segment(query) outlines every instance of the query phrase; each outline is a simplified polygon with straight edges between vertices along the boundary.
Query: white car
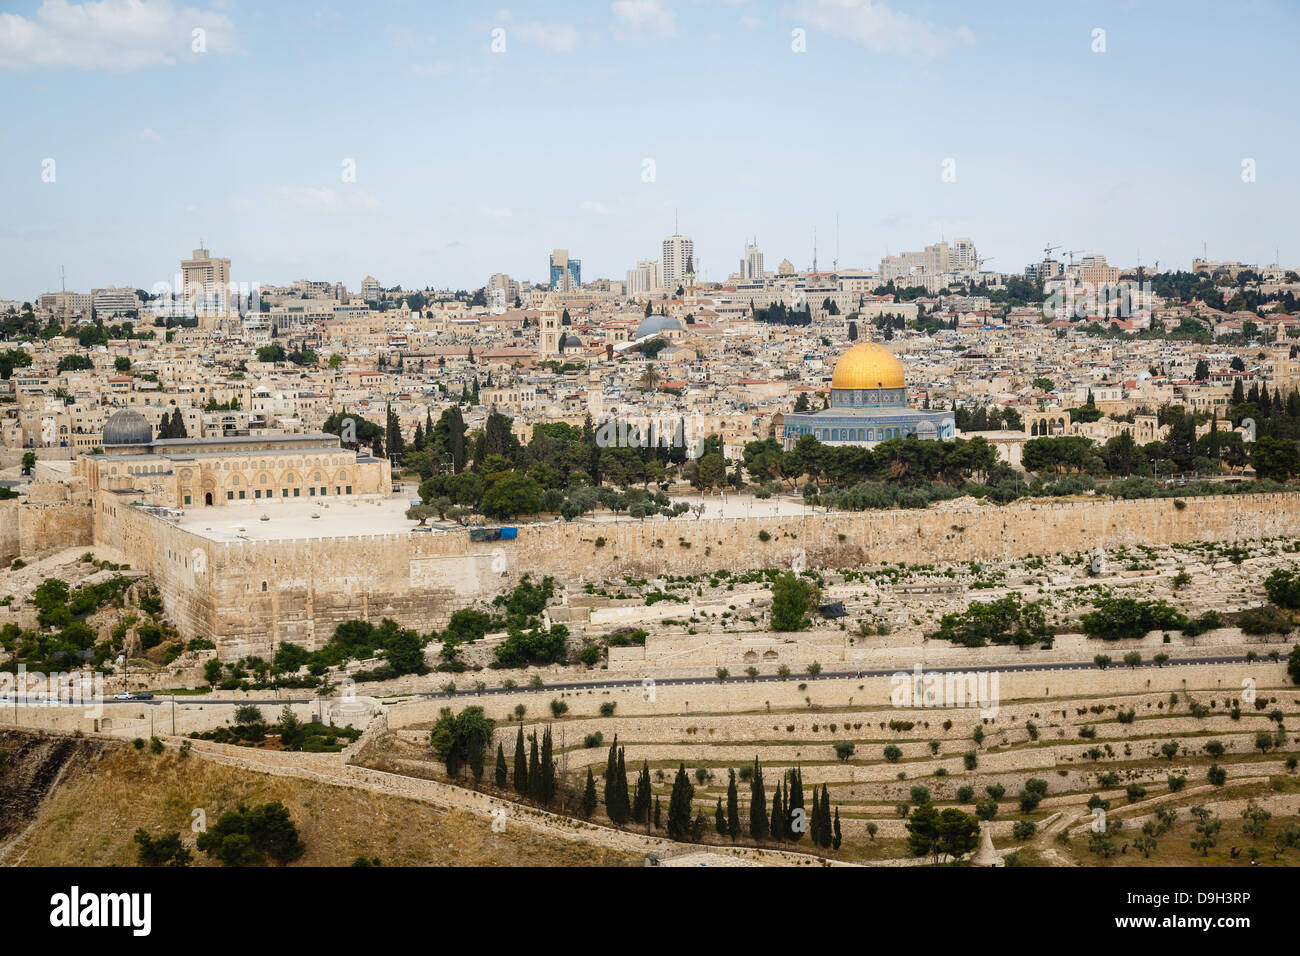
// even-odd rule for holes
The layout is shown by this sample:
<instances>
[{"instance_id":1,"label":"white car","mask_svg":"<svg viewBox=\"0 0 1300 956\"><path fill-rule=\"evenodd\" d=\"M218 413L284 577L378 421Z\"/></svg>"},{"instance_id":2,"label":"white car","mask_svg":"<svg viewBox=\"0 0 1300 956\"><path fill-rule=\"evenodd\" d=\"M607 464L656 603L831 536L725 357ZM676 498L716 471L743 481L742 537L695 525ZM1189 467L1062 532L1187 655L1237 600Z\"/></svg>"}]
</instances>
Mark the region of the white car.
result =
<instances>
[{"instance_id":1,"label":"white car","mask_svg":"<svg viewBox=\"0 0 1300 956\"><path fill-rule=\"evenodd\" d=\"M132 699L133 695L129 693L123 692L114 695L113 699L121 701L124 700L128 701Z\"/></svg>"}]
</instances>

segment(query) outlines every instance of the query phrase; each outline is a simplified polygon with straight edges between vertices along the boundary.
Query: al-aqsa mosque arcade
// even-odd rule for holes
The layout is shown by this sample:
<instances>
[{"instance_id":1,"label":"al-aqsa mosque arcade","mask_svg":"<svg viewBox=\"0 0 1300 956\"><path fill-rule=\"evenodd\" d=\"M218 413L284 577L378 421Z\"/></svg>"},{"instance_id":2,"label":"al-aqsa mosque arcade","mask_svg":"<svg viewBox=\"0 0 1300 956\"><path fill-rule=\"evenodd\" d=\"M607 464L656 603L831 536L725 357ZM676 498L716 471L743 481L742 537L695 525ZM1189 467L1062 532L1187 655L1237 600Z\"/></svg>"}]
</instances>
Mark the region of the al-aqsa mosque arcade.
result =
<instances>
[{"instance_id":1,"label":"al-aqsa mosque arcade","mask_svg":"<svg viewBox=\"0 0 1300 956\"><path fill-rule=\"evenodd\" d=\"M832 376L829 408L813 413L793 413L785 415L783 425L783 445L791 450L801 436L811 434L821 442L832 445L871 445L887 440L915 435L918 439L949 440L956 438L955 418L951 410L926 411L909 407L903 365L889 350L876 343L864 342L856 345L841 357Z\"/></svg>"}]
</instances>

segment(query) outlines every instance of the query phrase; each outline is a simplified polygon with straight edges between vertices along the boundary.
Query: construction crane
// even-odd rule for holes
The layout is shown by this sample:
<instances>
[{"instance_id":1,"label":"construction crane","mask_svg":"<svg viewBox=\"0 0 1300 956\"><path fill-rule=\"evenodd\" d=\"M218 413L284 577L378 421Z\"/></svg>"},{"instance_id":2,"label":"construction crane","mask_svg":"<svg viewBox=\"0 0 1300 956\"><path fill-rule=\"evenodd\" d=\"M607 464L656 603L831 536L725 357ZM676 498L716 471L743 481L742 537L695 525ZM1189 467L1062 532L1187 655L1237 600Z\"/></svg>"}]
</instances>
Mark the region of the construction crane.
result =
<instances>
[{"instance_id":1,"label":"construction crane","mask_svg":"<svg viewBox=\"0 0 1300 956\"><path fill-rule=\"evenodd\" d=\"M1073 267L1074 265L1074 257L1076 253L1082 254L1088 250L1070 250L1065 253L1069 256L1070 260L1070 266Z\"/></svg>"},{"instance_id":2,"label":"construction crane","mask_svg":"<svg viewBox=\"0 0 1300 956\"><path fill-rule=\"evenodd\" d=\"M1062 248L1060 245L1044 245L1044 252L1045 254L1044 259L1045 261L1049 259L1052 252L1057 249Z\"/></svg>"},{"instance_id":3,"label":"construction crane","mask_svg":"<svg viewBox=\"0 0 1300 956\"><path fill-rule=\"evenodd\" d=\"M985 257L976 259L977 265L977 273L981 269L984 263L990 261L996 257Z\"/></svg>"}]
</instances>

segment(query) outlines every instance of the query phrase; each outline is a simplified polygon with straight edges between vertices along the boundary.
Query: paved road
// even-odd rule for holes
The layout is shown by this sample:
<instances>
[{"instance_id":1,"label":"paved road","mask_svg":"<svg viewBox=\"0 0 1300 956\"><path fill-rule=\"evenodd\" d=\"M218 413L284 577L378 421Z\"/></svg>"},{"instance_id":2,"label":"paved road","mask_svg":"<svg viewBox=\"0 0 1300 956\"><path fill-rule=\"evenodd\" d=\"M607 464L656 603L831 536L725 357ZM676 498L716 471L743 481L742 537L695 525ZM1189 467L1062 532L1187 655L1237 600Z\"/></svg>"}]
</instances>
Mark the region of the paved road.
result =
<instances>
[{"instance_id":1,"label":"paved road","mask_svg":"<svg viewBox=\"0 0 1300 956\"><path fill-rule=\"evenodd\" d=\"M642 684L642 677L623 680L584 681L549 683L540 689L522 685L515 688L494 687L479 691L469 690L451 694L439 691L410 693L399 696L438 699L452 699L456 697L535 692L550 693L560 690L639 688ZM959 667L930 667L926 673L940 674L955 672L996 672L1001 673L1064 672L1096 669L1096 663L1087 662L1022 663L1002 665L974 665ZM782 677L778 675L734 676L727 679L733 683L757 683L783 681L797 681L806 682L884 677L911 672L896 667L858 671L822 673L818 675L798 674ZM202 704L238 704L271 705L290 703L312 703L323 699L315 696L228 699L196 694L192 699ZM1194 658L1183 658L1161 664L1144 660L1137 668L1176 667L1215 664L1247 663L1245 655L1228 655ZM702 677L654 678L655 687L716 685L719 681L715 678ZM151 701L121 701L105 698L103 704L156 705L171 703L172 697L156 697ZM1118 662L1111 665L1119 670L1129 666ZM174 699L183 703L191 698L182 696Z\"/></svg>"}]
</instances>

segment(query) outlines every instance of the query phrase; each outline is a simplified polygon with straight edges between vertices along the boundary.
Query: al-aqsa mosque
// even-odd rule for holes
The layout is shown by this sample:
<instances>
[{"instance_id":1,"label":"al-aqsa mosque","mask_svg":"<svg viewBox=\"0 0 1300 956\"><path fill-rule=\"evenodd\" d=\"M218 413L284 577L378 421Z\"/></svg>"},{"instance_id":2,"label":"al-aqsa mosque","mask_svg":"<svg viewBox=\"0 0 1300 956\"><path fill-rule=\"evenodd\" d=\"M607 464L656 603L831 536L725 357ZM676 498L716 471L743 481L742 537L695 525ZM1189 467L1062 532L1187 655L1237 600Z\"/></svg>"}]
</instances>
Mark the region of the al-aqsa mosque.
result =
<instances>
[{"instance_id":1,"label":"al-aqsa mosque","mask_svg":"<svg viewBox=\"0 0 1300 956\"><path fill-rule=\"evenodd\" d=\"M801 436L811 434L821 442L833 445L868 445L913 435L920 439L949 440L956 437L955 419L952 410L925 411L909 407L903 365L889 350L876 343L864 342L856 345L841 357L834 370L831 383L830 407L815 413L790 413L783 418L783 437L785 449L792 449Z\"/></svg>"}]
</instances>

